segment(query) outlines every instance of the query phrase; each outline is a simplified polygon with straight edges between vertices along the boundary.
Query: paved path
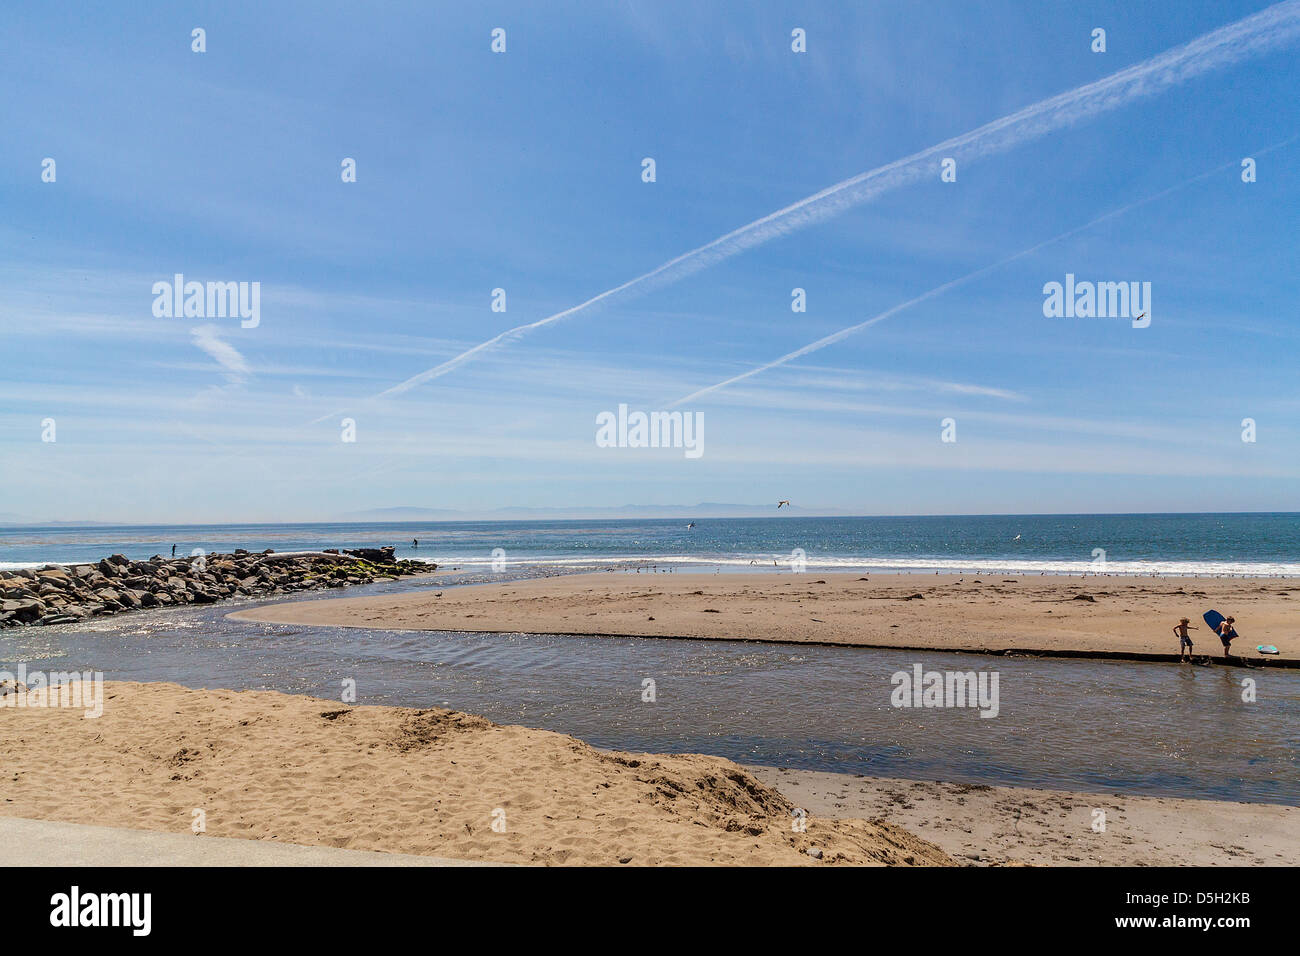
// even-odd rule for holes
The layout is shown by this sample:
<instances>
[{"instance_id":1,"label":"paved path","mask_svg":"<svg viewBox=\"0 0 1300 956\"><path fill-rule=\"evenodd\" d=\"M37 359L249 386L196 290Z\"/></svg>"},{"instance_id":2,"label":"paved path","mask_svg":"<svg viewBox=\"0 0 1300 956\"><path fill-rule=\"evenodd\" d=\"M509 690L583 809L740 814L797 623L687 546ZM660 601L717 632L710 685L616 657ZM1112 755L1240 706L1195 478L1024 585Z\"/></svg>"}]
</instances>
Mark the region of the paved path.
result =
<instances>
[{"instance_id":1,"label":"paved path","mask_svg":"<svg viewBox=\"0 0 1300 956\"><path fill-rule=\"evenodd\" d=\"M38 866L349 866L481 866L490 864L436 857L352 850L327 847L116 828L0 816L0 845L21 849L24 864Z\"/></svg>"}]
</instances>

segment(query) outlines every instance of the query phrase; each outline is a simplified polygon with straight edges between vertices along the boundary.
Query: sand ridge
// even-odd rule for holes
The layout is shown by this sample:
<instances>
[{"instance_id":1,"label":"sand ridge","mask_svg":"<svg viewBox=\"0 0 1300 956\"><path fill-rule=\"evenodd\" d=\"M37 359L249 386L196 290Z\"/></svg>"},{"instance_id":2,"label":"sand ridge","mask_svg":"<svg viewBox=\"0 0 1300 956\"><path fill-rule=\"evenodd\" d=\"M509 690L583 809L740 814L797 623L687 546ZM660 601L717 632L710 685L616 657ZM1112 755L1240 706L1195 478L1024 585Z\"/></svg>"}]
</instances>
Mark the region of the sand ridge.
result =
<instances>
[{"instance_id":1,"label":"sand ridge","mask_svg":"<svg viewBox=\"0 0 1300 956\"><path fill-rule=\"evenodd\" d=\"M735 574L607 572L455 587L437 587L378 597L329 599L264 606L232 613L231 618L260 622L398 629L554 633L818 643L901 648L1176 658L1179 644L1171 629L1182 616L1192 619L1196 655L1222 658L1222 646L1199 617L1208 608L1235 615L1241 636L1233 645L1233 653L1251 662L1293 664L1300 660L1300 582L1293 579L1085 577L1006 575L795 574L787 572ZM1281 654L1266 658L1255 651L1256 644L1274 644Z\"/></svg>"}]
</instances>

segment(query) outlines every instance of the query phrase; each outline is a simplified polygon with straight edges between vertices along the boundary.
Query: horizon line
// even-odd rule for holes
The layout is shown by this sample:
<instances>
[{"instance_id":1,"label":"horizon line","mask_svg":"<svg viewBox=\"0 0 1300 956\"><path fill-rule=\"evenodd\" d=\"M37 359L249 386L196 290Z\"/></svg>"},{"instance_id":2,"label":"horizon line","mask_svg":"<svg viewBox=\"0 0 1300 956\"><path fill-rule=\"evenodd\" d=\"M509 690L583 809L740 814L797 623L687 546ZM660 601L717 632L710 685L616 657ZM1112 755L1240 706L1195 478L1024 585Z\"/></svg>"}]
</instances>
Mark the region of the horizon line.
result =
<instances>
[{"instance_id":1,"label":"horizon line","mask_svg":"<svg viewBox=\"0 0 1300 956\"><path fill-rule=\"evenodd\" d=\"M186 523L161 523L89 520L84 522L73 521L27 522L0 521L0 529L61 527L70 528L213 528L245 525L295 527L318 525L349 525L465 523L516 523L524 521L619 520L675 520L679 517L688 518L693 516L685 511L680 515L664 516L612 515L580 517L459 518L455 517L432 517L389 521L357 519L326 519L306 521L264 521L244 520ZM1240 516L1249 515L1300 516L1300 510L1190 511L1052 512L920 512L864 514L863 513L800 511L799 518L845 518L856 519L1010 517L1026 518L1045 517L1174 517L1231 515ZM709 520L753 520L764 515L717 515ZM630 506L629 511L640 507L658 508L679 507L688 509L696 506ZM771 517L786 520L796 515L772 512ZM736 505L740 507L766 508L762 505ZM610 506L607 510L618 510L619 506ZM468 510L462 514L471 515L476 513ZM512 506L490 510L500 511Z\"/></svg>"}]
</instances>

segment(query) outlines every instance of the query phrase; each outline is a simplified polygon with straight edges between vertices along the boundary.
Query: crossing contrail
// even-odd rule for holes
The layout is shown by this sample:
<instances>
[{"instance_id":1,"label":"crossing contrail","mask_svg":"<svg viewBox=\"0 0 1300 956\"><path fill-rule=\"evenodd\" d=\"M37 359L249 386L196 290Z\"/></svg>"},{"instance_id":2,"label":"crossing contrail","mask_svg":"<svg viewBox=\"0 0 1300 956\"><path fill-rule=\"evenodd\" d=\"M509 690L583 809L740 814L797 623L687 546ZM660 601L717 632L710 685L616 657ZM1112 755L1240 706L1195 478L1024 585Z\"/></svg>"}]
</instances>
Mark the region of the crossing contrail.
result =
<instances>
[{"instance_id":1,"label":"crossing contrail","mask_svg":"<svg viewBox=\"0 0 1300 956\"><path fill-rule=\"evenodd\" d=\"M1235 159L1146 197L1105 213L1087 222L962 276L944 283L884 311L864 321L837 331L771 361L691 393L668 404L669 408L692 401L746 379L783 365L838 342L910 308L985 275L1001 267L1086 230L1104 221L1112 219L1229 169L1238 167L1239 160ZM1252 156L1261 156L1297 140L1300 136L1293 136L1288 139L1251 153Z\"/></svg>"},{"instance_id":2,"label":"crossing contrail","mask_svg":"<svg viewBox=\"0 0 1300 956\"><path fill-rule=\"evenodd\" d=\"M1300 34L1300 0L1286 0L1104 78L1038 102L957 137L843 181L730 232L566 310L505 331L374 396L379 399L393 397L449 373L483 353L515 341L536 330L634 293L640 294L678 280L763 243L834 216L892 190L938 173L941 159L950 157L960 163L1000 152L1179 85L1195 77L1290 43Z\"/></svg>"}]
</instances>

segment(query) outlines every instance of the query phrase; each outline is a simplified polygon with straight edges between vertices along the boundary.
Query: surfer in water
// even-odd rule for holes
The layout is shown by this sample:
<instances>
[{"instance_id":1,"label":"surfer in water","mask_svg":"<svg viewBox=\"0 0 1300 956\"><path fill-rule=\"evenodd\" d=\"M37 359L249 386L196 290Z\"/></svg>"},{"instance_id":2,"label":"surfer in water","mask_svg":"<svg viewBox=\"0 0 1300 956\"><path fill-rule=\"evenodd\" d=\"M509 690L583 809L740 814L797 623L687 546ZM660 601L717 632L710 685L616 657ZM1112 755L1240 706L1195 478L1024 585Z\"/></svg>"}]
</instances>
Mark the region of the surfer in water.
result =
<instances>
[{"instance_id":1,"label":"surfer in water","mask_svg":"<svg viewBox=\"0 0 1300 956\"><path fill-rule=\"evenodd\" d=\"M1190 619L1185 617L1180 620L1180 623L1173 628L1174 632L1179 637L1180 657L1180 662L1184 660L1190 661L1193 649L1193 643L1189 635L1189 629L1198 629L1190 625Z\"/></svg>"},{"instance_id":2,"label":"surfer in water","mask_svg":"<svg viewBox=\"0 0 1300 956\"><path fill-rule=\"evenodd\" d=\"M1224 648L1224 656L1226 660L1230 655L1230 649L1231 641L1238 636L1234 626L1235 618L1231 616L1224 619L1220 624L1218 630L1219 635Z\"/></svg>"}]
</instances>

